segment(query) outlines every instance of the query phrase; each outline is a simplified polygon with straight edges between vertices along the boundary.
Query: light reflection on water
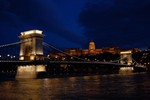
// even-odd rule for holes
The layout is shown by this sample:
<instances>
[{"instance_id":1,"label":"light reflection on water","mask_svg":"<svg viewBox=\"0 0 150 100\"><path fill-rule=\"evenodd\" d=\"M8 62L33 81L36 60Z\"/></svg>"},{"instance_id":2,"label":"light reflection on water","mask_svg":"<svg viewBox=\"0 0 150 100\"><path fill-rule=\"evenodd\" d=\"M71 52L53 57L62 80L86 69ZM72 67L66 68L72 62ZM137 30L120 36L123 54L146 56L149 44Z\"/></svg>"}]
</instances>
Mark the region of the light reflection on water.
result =
<instances>
[{"instance_id":1,"label":"light reflection on water","mask_svg":"<svg viewBox=\"0 0 150 100\"><path fill-rule=\"evenodd\" d=\"M14 81L8 81L0 82L0 100L46 100L67 99L75 100L79 99L81 100L94 99L98 99L96 100L103 99L116 99L120 100L125 99L123 100L130 99L144 99L148 98L147 100L150 98L150 79L149 81L150 74L146 73L139 73L135 74L131 74L125 75L120 74L104 75L86 76L78 77L58 78L35 79L22 79Z\"/></svg>"}]
</instances>

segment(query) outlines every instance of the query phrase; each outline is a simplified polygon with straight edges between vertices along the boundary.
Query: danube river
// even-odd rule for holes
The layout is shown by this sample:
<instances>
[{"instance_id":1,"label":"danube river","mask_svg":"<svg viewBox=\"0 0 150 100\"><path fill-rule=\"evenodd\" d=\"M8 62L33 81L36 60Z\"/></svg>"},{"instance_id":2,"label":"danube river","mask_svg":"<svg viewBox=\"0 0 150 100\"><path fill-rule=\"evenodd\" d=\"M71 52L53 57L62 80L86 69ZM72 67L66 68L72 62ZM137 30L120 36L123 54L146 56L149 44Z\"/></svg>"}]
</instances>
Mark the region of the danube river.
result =
<instances>
[{"instance_id":1,"label":"danube river","mask_svg":"<svg viewBox=\"0 0 150 100\"><path fill-rule=\"evenodd\" d=\"M0 100L149 100L150 98L150 73L130 73L126 74L121 74L101 75L84 76L76 77L55 78L35 79L21 79L5 81L0 81Z\"/></svg>"}]
</instances>

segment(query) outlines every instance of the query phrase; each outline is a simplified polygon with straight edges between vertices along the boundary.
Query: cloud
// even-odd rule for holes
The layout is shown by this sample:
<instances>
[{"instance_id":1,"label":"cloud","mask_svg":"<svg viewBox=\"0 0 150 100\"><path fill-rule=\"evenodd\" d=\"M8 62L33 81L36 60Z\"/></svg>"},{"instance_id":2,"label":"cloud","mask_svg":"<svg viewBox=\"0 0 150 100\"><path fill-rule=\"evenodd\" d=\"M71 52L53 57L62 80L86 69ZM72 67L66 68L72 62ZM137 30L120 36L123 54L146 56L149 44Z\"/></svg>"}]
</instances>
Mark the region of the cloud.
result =
<instances>
[{"instance_id":1,"label":"cloud","mask_svg":"<svg viewBox=\"0 0 150 100\"><path fill-rule=\"evenodd\" d=\"M0 24L1 22L0 26L2 26L6 29L1 29L0 27L0 30L3 30L3 35L6 36L5 34L8 34L14 37L17 37L21 31L24 31L32 29L38 29L42 30L46 32L46 37L49 38L49 42L53 41L57 41L57 43L66 44L61 42L65 41L64 40L73 44L79 45L83 43L83 42L80 36L77 35L77 34L70 31L66 28L63 25L58 19L57 11L55 7L55 2L54 4L53 0L0 0ZM51 34L54 34L56 38L56 39L53 38ZM57 37L60 39L59 41L57 38Z\"/></svg>"},{"instance_id":2,"label":"cloud","mask_svg":"<svg viewBox=\"0 0 150 100\"><path fill-rule=\"evenodd\" d=\"M141 48L149 46L150 38L149 40L150 35L149 32L150 32L149 28L150 22L150 1L148 0L143 0L145 1L139 0L96 0L93 2L94 1L89 2L80 14L79 19L80 24L84 27L84 34L89 40L91 39L95 41L97 46L99 47L106 46L112 46L131 47L141 47Z\"/></svg>"},{"instance_id":3,"label":"cloud","mask_svg":"<svg viewBox=\"0 0 150 100\"><path fill-rule=\"evenodd\" d=\"M31 24L36 26L49 32L57 35L60 37L61 37L71 42L78 43L76 44L82 43L82 40L80 40L79 36L65 28L61 22L57 19L58 16L56 12L57 12L55 6L55 5L52 1L46 0L43 1L39 0L28 0L28 2L26 2L28 6L28 9L26 9L26 5L24 5L24 3L20 2L23 4L21 4L22 6L21 11L17 11L18 15L19 13L21 17L22 15L22 18Z\"/></svg>"}]
</instances>

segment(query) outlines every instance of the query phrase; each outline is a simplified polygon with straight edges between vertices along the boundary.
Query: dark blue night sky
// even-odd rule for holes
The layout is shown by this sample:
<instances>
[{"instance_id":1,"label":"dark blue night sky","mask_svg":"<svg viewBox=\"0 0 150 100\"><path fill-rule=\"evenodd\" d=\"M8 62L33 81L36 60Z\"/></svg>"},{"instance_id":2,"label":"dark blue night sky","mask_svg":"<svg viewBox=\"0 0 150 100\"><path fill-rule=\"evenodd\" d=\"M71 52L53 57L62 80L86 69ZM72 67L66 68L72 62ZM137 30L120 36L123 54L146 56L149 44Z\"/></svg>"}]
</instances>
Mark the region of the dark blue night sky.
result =
<instances>
[{"instance_id":1,"label":"dark blue night sky","mask_svg":"<svg viewBox=\"0 0 150 100\"><path fill-rule=\"evenodd\" d=\"M88 48L88 44L90 40L95 41L97 47L113 46L117 46L127 48L137 47L141 48L145 48L150 46L150 0L0 0L0 44L4 44L19 41L18 37L22 31L26 31L32 29L37 29L42 30L45 35L44 41L52 44L59 48Z\"/></svg>"}]
</instances>

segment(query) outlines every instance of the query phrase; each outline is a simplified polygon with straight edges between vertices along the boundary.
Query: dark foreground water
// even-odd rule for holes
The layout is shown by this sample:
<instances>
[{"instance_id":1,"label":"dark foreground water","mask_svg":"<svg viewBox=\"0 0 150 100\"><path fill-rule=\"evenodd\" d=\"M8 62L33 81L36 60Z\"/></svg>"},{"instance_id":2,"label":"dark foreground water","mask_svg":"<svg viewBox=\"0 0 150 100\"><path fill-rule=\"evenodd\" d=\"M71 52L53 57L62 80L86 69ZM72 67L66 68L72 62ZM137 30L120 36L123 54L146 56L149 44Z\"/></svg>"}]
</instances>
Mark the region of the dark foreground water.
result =
<instances>
[{"instance_id":1,"label":"dark foreground water","mask_svg":"<svg viewBox=\"0 0 150 100\"><path fill-rule=\"evenodd\" d=\"M119 74L105 75L85 76L76 77L58 78L37 79L22 79L11 81L1 81L0 84L0 100L150 100L150 74L148 73L138 73L134 74L132 73L130 74L123 74L125 75Z\"/></svg>"}]
</instances>

